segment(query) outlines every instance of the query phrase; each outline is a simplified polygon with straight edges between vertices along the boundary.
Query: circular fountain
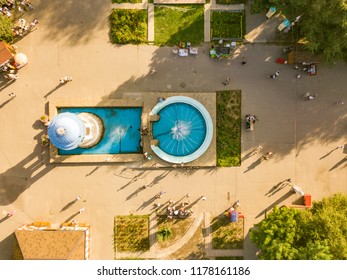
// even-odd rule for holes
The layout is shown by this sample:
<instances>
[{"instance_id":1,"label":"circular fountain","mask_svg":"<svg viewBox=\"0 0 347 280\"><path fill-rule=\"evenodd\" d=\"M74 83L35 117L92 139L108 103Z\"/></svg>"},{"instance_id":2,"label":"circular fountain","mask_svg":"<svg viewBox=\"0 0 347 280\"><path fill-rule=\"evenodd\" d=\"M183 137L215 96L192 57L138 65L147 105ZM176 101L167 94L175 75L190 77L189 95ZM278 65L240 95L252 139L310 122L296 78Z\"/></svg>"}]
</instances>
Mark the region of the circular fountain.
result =
<instances>
[{"instance_id":1,"label":"circular fountain","mask_svg":"<svg viewBox=\"0 0 347 280\"><path fill-rule=\"evenodd\" d=\"M183 96L175 96L166 99L160 102L154 107L150 113L150 119L155 120L152 124L152 143L151 147L154 153L159 157L168 162L175 163L187 163L196 159L206 152L211 142L213 134L213 125L211 117L205 107L200 103L194 99Z\"/></svg>"}]
</instances>

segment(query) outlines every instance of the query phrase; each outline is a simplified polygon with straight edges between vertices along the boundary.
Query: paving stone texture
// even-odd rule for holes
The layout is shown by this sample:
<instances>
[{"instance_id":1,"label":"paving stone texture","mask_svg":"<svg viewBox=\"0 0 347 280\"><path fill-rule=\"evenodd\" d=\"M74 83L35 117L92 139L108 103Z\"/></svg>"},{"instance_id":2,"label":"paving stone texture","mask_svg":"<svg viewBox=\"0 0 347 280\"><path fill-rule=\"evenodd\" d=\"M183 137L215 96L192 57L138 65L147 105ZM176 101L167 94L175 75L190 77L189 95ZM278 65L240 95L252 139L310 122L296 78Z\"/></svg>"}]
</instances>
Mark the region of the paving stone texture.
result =
<instances>
[{"instance_id":1,"label":"paving stone texture","mask_svg":"<svg viewBox=\"0 0 347 280\"><path fill-rule=\"evenodd\" d=\"M24 15L28 22L37 17L40 21L37 29L16 43L18 49L29 57L29 64L20 70L18 80L8 85L1 81L0 90L0 117L1 125L0 146L0 213L4 210L16 210L16 215L0 222L0 259L10 259L12 254L14 230L21 225L39 220L60 224L83 206L86 210L75 219L92 224L91 259L113 259L113 221L115 215L151 213L153 196L160 191L166 191L165 198L177 199L189 191L193 200L205 195L208 200L198 202L199 213L212 217L221 213L237 199L241 201L240 210L245 214L245 247L241 254L247 259L256 259L257 248L250 242L248 231L256 223L275 205L292 204L298 197L290 193L288 185L272 195L268 191L285 179L290 178L316 201L339 191L346 193L347 171L346 150L334 148L346 144L346 105L335 105L336 100L346 100L345 81L347 74L346 64L338 63L331 68L320 64L317 76L308 76L303 73L300 80L295 77L297 73L291 66L275 64L275 59L281 55L282 46L266 44L246 44L238 49L230 60L212 60L209 56L209 43L200 45L198 57L182 57L172 54L172 48L147 45L112 45L109 41L108 15L113 6L109 0L99 0L97 6L94 0L66 0L62 6L60 0L33 0L34 10ZM48 149L40 146L40 136L45 133L45 128L38 120L41 115L47 113L48 104L56 99L113 99L130 98L137 99L140 93L145 96L146 92L171 93L198 92L213 92L227 89L242 89L242 114L253 113L260 119L253 132L247 132L242 122L242 166L233 168L195 169L185 172L181 170L141 168L141 163L87 164L49 164ZM71 74L73 81L57 89L59 78ZM260 39L262 30L260 21L246 24L257 32ZM81 194L82 199L64 212L59 211L77 196ZM274 152L272 159L259 163L258 158L266 151ZM308 91L318 94L317 98L311 101L304 100L303 95ZM249 155L258 144L263 146L262 152L256 155ZM281 74L277 80L268 79L269 75L279 70ZM152 187L137 194L138 187L151 183ZM232 82L224 87L222 83L228 76ZM158 71L154 76L149 73L152 67ZM242 56L246 58L247 64L241 66ZM9 99L10 92L15 92L16 97ZM264 15L258 15L257 19L267 20Z\"/></svg>"}]
</instances>

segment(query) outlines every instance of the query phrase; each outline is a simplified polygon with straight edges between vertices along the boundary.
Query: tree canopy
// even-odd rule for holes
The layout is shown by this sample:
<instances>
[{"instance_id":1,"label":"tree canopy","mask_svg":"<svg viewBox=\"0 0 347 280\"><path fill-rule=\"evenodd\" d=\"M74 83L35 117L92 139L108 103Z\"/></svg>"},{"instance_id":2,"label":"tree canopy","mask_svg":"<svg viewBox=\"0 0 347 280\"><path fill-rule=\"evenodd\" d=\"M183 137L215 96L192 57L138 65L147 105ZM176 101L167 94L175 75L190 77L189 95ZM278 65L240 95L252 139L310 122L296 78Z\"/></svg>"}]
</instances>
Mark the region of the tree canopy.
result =
<instances>
[{"instance_id":1,"label":"tree canopy","mask_svg":"<svg viewBox=\"0 0 347 280\"><path fill-rule=\"evenodd\" d=\"M294 27L298 32L300 41L304 43L305 48L310 51L317 54L322 54L327 62L332 63L342 59L347 59L347 0L254 0L252 10L255 11L265 11L271 6L275 6L277 10L281 12L289 20L294 21L296 17L302 15L299 21Z\"/></svg>"},{"instance_id":2,"label":"tree canopy","mask_svg":"<svg viewBox=\"0 0 347 280\"><path fill-rule=\"evenodd\" d=\"M13 40L12 23L12 21L7 17L1 14L0 15L0 41L5 41L9 43Z\"/></svg>"},{"instance_id":3,"label":"tree canopy","mask_svg":"<svg viewBox=\"0 0 347 280\"><path fill-rule=\"evenodd\" d=\"M291 260L295 259L300 260L343 260L347 259L347 195L340 194L336 194L328 198L324 198L321 202L314 202L312 209L300 210L285 207L276 208L263 220L252 228L250 234L251 240L261 249L260 259L273 260Z\"/></svg>"}]
</instances>

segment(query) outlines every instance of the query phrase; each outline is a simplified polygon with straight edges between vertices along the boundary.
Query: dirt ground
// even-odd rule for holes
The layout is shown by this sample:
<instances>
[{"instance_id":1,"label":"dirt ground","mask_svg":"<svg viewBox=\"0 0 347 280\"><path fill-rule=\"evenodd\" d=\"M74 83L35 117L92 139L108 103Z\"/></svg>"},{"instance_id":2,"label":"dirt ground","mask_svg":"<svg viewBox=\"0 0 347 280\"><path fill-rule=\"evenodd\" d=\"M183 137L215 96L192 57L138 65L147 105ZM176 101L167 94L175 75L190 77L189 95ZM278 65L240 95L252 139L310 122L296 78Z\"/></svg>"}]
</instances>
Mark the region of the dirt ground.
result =
<instances>
[{"instance_id":1,"label":"dirt ground","mask_svg":"<svg viewBox=\"0 0 347 280\"><path fill-rule=\"evenodd\" d=\"M206 259L205 254L204 247L205 249L203 231L203 226L201 225L190 240L179 250L165 258L165 259L170 260L199 260Z\"/></svg>"}]
</instances>

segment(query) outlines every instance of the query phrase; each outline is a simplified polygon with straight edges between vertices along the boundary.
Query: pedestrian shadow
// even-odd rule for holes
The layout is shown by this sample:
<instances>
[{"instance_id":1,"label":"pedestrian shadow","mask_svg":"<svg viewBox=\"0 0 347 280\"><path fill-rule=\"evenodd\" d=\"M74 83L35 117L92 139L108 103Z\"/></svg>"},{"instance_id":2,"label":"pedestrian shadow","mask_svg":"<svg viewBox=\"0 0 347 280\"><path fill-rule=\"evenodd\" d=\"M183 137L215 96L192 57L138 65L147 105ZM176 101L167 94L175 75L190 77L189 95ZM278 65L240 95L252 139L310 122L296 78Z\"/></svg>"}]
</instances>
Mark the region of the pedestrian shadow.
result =
<instances>
[{"instance_id":1,"label":"pedestrian shadow","mask_svg":"<svg viewBox=\"0 0 347 280\"><path fill-rule=\"evenodd\" d=\"M257 215L256 218L258 218L263 215L267 215L265 214L270 210L275 206L276 206L291 196L294 195L294 192L290 190L266 208Z\"/></svg>"},{"instance_id":2,"label":"pedestrian shadow","mask_svg":"<svg viewBox=\"0 0 347 280\"><path fill-rule=\"evenodd\" d=\"M169 171L166 171L164 172L160 175L154 178L152 182L151 183L152 186L157 184L169 174Z\"/></svg>"},{"instance_id":3,"label":"pedestrian shadow","mask_svg":"<svg viewBox=\"0 0 347 280\"><path fill-rule=\"evenodd\" d=\"M321 160L327 157L331 154L336 150L339 149L337 148L339 147L335 148L330 151L319 159L320 160Z\"/></svg>"},{"instance_id":4,"label":"pedestrian shadow","mask_svg":"<svg viewBox=\"0 0 347 280\"><path fill-rule=\"evenodd\" d=\"M154 200L155 202L157 198L155 196L146 201L141 204L143 205L140 205L136 211L141 210L154 203Z\"/></svg>"},{"instance_id":5,"label":"pedestrian shadow","mask_svg":"<svg viewBox=\"0 0 347 280\"><path fill-rule=\"evenodd\" d=\"M135 191L128 196L127 195L126 200L130 200L132 198L136 196L140 193L146 189L146 188L142 186L142 187L137 188Z\"/></svg>"},{"instance_id":6,"label":"pedestrian shadow","mask_svg":"<svg viewBox=\"0 0 347 280\"><path fill-rule=\"evenodd\" d=\"M290 179L285 179L274 186L264 195L266 196L267 194L269 198L270 197L272 196L281 190L285 187L287 186L291 186L291 184L288 180Z\"/></svg>"},{"instance_id":7,"label":"pedestrian shadow","mask_svg":"<svg viewBox=\"0 0 347 280\"><path fill-rule=\"evenodd\" d=\"M241 162L244 161L253 156L254 152L252 151L246 154L246 155L241 158Z\"/></svg>"},{"instance_id":8,"label":"pedestrian shadow","mask_svg":"<svg viewBox=\"0 0 347 280\"><path fill-rule=\"evenodd\" d=\"M248 166L246 171L244 171L244 173L248 172L252 170L258 166L262 161L262 157L259 158L249 166Z\"/></svg>"},{"instance_id":9,"label":"pedestrian shadow","mask_svg":"<svg viewBox=\"0 0 347 280\"><path fill-rule=\"evenodd\" d=\"M0 105L0 109L1 109L9 103L15 98L15 97L16 96L12 97L4 102Z\"/></svg>"},{"instance_id":10,"label":"pedestrian shadow","mask_svg":"<svg viewBox=\"0 0 347 280\"><path fill-rule=\"evenodd\" d=\"M66 219L63 223L67 223L73 219L81 213L79 211L75 213Z\"/></svg>"},{"instance_id":11,"label":"pedestrian shadow","mask_svg":"<svg viewBox=\"0 0 347 280\"><path fill-rule=\"evenodd\" d=\"M74 200L66 204L60 211L60 213L68 209L74 205L79 199L74 199Z\"/></svg>"},{"instance_id":12,"label":"pedestrian shadow","mask_svg":"<svg viewBox=\"0 0 347 280\"><path fill-rule=\"evenodd\" d=\"M135 182L148 170L144 170L142 171L137 175L133 177L130 181L123 186L116 191L118 191L122 190L134 182Z\"/></svg>"},{"instance_id":13,"label":"pedestrian shadow","mask_svg":"<svg viewBox=\"0 0 347 280\"><path fill-rule=\"evenodd\" d=\"M91 175L103 166L101 165L99 165L97 166L88 173L84 176L87 177Z\"/></svg>"},{"instance_id":14,"label":"pedestrian shadow","mask_svg":"<svg viewBox=\"0 0 347 280\"><path fill-rule=\"evenodd\" d=\"M347 165L347 156L338 162L333 166L328 170L331 171L337 168L345 162L345 165Z\"/></svg>"},{"instance_id":15,"label":"pedestrian shadow","mask_svg":"<svg viewBox=\"0 0 347 280\"><path fill-rule=\"evenodd\" d=\"M0 224L10 218L10 217L6 215L6 216L1 219L0 220Z\"/></svg>"},{"instance_id":16,"label":"pedestrian shadow","mask_svg":"<svg viewBox=\"0 0 347 280\"><path fill-rule=\"evenodd\" d=\"M60 83L51 90L47 93L46 94L45 96L44 94L44 98L47 99L47 97L53 93L57 90L65 84L63 84Z\"/></svg>"}]
</instances>

